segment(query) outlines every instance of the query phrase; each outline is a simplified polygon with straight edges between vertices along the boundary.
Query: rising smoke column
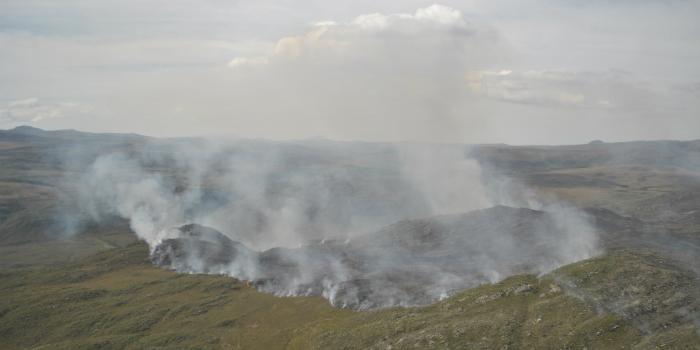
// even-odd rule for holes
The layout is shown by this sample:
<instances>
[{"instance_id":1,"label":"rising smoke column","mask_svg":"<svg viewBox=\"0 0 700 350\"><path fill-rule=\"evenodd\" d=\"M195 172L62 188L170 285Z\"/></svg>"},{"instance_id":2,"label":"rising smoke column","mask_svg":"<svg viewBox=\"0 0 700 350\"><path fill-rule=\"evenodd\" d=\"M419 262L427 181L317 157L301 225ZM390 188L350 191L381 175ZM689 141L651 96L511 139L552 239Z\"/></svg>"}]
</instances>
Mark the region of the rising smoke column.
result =
<instances>
[{"instance_id":1,"label":"rising smoke column","mask_svg":"<svg viewBox=\"0 0 700 350\"><path fill-rule=\"evenodd\" d=\"M486 186L478 163L466 157L467 147L455 145L431 145L337 144L334 150L329 144L250 142L222 144L189 152L192 140L176 145L155 144L159 157L147 150L141 155L105 155L96 160L80 183L86 184L80 201L95 219L115 214L129 220L132 229L150 248L162 265L184 272L223 274L255 282L260 289L278 295L321 295L337 306L361 308L423 304L435 301L463 288L496 281L516 273L542 273L598 253L596 233L585 218L575 210L554 203L538 203L531 195L515 196L518 186L495 193ZM479 211L500 202L518 206L535 206L548 212L502 207ZM200 236L201 229L192 229L187 223L200 223L217 229ZM512 198L503 198L505 192L513 194Z\"/></svg>"}]
</instances>

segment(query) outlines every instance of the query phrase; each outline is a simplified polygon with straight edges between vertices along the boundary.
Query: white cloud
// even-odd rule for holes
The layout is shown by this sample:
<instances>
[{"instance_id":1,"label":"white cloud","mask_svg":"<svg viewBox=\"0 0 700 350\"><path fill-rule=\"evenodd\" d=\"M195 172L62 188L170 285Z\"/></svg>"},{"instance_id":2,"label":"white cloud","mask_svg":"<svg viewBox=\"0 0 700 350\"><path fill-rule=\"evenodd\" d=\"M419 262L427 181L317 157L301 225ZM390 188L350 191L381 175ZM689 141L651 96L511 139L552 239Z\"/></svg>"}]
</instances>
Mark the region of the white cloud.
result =
<instances>
[{"instance_id":1,"label":"white cloud","mask_svg":"<svg viewBox=\"0 0 700 350\"><path fill-rule=\"evenodd\" d=\"M72 113L85 113L89 111L88 107L71 102L58 102L52 103L44 102L35 97L12 101L8 102L3 108L0 108L0 126L6 127L22 124L33 124L52 119L62 118Z\"/></svg>"},{"instance_id":2,"label":"white cloud","mask_svg":"<svg viewBox=\"0 0 700 350\"><path fill-rule=\"evenodd\" d=\"M481 96L507 102L527 104L549 107L601 108L613 108L636 109L646 107L650 97L657 94L650 84L642 82L628 72L615 70L590 72L592 71L553 70L540 70L516 71L510 70L473 72L467 75L467 84L473 92Z\"/></svg>"},{"instance_id":3,"label":"white cloud","mask_svg":"<svg viewBox=\"0 0 700 350\"><path fill-rule=\"evenodd\" d=\"M373 13L375 14L370 14L359 16L352 22L353 25L361 29L370 30L382 30L389 26L389 17L378 13Z\"/></svg>"},{"instance_id":4,"label":"white cloud","mask_svg":"<svg viewBox=\"0 0 700 350\"><path fill-rule=\"evenodd\" d=\"M236 119L256 118L276 127L267 131L268 135L279 130L292 133L291 137L303 137L305 132L333 138L387 140L436 140L448 134L450 138L463 138L462 115L465 111L469 92L462 79L466 71L490 66L496 60L500 43L494 30L486 26L469 25L458 10L443 6L435 5L410 13L362 15L346 22L317 23L301 35L283 37L277 41L274 51L267 56L236 57L227 65L236 69L231 72L230 99L236 101Z\"/></svg>"},{"instance_id":5,"label":"white cloud","mask_svg":"<svg viewBox=\"0 0 700 350\"><path fill-rule=\"evenodd\" d=\"M446 25L456 25L461 26L465 24L462 15L458 10L445 6L435 4L429 7L418 9L413 17L419 20L429 21Z\"/></svg>"},{"instance_id":6,"label":"white cloud","mask_svg":"<svg viewBox=\"0 0 700 350\"><path fill-rule=\"evenodd\" d=\"M267 57L239 57L235 58L228 63L228 66L234 68L246 66L256 66L268 64L269 60Z\"/></svg>"},{"instance_id":7,"label":"white cloud","mask_svg":"<svg viewBox=\"0 0 700 350\"><path fill-rule=\"evenodd\" d=\"M346 59L362 55L373 56L383 47L406 55L405 59L416 55L417 51L411 51L417 48L431 50L450 49L454 52L440 52L444 55L460 55L479 40L484 40L481 44L498 39L494 30L484 27L469 26L459 10L441 5L433 5L429 7L418 9L414 14L402 13L385 15L380 13L361 15L346 23L331 21L316 22L312 28L303 35L284 37L277 42L272 56L279 58L284 57L297 57L301 55L310 55L341 54ZM245 58L237 58L235 62L247 62ZM249 60L259 62L260 57ZM370 50L363 52L368 46L372 46ZM471 52L474 57L480 53ZM430 51L421 53L431 55ZM412 50L404 52L400 50Z\"/></svg>"},{"instance_id":8,"label":"white cloud","mask_svg":"<svg viewBox=\"0 0 700 350\"><path fill-rule=\"evenodd\" d=\"M60 5L38 0L10 0L0 15L0 94L7 101L36 95L42 101L75 101L95 107L89 115L63 112L60 118L41 117L42 127L135 132L167 136L215 133L228 133L251 137L288 138L319 136L340 139L541 143L552 142L585 142L590 139L695 138L700 127L698 90L700 53L698 44L697 2L637 2L576 4L538 0L509 1L443 0L444 7L419 0L338 0L333 2L264 0L249 2L158 0L160 7L133 0L98 5L88 0L72 0ZM610 125L610 120L625 121L624 127L611 126L607 135L599 135L601 125ZM9 106L0 104L5 120Z\"/></svg>"},{"instance_id":9,"label":"white cloud","mask_svg":"<svg viewBox=\"0 0 700 350\"><path fill-rule=\"evenodd\" d=\"M316 26L333 26L338 24L337 22L329 20L325 20L327 21L322 21L314 22L313 25Z\"/></svg>"}]
</instances>

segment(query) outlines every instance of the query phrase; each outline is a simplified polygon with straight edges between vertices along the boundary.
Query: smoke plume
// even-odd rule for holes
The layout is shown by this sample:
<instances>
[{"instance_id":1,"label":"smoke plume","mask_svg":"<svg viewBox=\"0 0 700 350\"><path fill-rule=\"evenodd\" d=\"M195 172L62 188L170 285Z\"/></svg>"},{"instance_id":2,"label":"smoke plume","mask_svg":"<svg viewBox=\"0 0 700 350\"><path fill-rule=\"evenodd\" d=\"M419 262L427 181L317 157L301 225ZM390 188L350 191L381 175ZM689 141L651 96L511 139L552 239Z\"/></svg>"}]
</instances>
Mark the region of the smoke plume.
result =
<instances>
[{"instance_id":1,"label":"smoke plume","mask_svg":"<svg viewBox=\"0 0 700 350\"><path fill-rule=\"evenodd\" d=\"M96 222L115 215L129 220L131 229L149 245L154 263L183 272L222 274L253 282L259 289L278 295L321 295L334 305L362 309L388 306L425 304L444 298L459 289L500 280L515 273L545 273L560 266L598 254L597 235L583 214L552 201L540 202L534 196L504 180L483 174L479 162L467 157L469 147L458 145L343 143L324 141L287 142L191 140L156 140L133 153L110 153L98 157L79 181L78 208Z\"/></svg>"}]
</instances>

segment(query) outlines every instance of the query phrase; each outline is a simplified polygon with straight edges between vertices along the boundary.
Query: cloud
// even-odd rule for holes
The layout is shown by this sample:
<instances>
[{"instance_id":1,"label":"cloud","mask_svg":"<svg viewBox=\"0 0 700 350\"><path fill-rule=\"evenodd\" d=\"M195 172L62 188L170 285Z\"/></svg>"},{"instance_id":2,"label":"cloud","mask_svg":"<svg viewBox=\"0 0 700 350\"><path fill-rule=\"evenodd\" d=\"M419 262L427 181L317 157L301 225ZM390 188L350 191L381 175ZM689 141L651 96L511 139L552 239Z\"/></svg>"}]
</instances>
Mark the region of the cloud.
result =
<instances>
[{"instance_id":1,"label":"cloud","mask_svg":"<svg viewBox=\"0 0 700 350\"><path fill-rule=\"evenodd\" d=\"M695 82L691 83L678 84L673 88L676 90L683 93L700 98L700 82Z\"/></svg>"},{"instance_id":2,"label":"cloud","mask_svg":"<svg viewBox=\"0 0 700 350\"><path fill-rule=\"evenodd\" d=\"M640 81L631 73L619 70L597 71L579 71L558 69L560 70L538 70L516 71L510 70L473 72L467 75L467 83L472 91L482 96L507 102L550 107L617 109L635 109L645 107L651 97L655 95L650 84Z\"/></svg>"},{"instance_id":3,"label":"cloud","mask_svg":"<svg viewBox=\"0 0 700 350\"><path fill-rule=\"evenodd\" d=\"M71 102L44 102L34 97L25 99L12 101L8 102L4 107L0 107L0 126L23 124L31 124L38 123L45 120L62 118L71 113L87 113L88 107Z\"/></svg>"},{"instance_id":4,"label":"cloud","mask_svg":"<svg viewBox=\"0 0 700 350\"><path fill-rule=\"evenodd\" d=\"M403 50L421 48L433 50L451 48L452 52L442 52L443 55L462 55L473 45L497 40L496 32L489 28L476 26L467 22L460 11L446 6L433 5L426 8L421 8L412 13L385 14L375 13L361 15L348 22L324 21L314 23L313 27L303 35L285 37L277 41L274 52L270 57L275 59L329 56L335 54L342 55L342 59L361 56L376 58L378 51L384 49L407 55L403 60L410 60L411 56L417 56L415 51L403 52ZM251 62L259 63L259 58L250 58ZM361 50L371 48L371 51Z\"/></svg>"},{"instance_id":5,"label":"cloud","mask_svg":"<svg viewBox=\"0 0 700 350\"><path fill-rule=\"evenodd\" d=\"M233 68L245 66L255 66L267 64L269 61L267 57L238 57L240 58L235 58L229 62L228 66Z\"/></svg>"},{"instance_id":6,"label":"cloud","mask_svg":"<svg viewBox=\"0 0 700 350\"><path fill-rule=\"evenodd\" d=\"M572 143L604 138L609 141L648 138L696 138L700 125L697 115L700 102L692 85L698 81L698 26L693 15L698 5L690 2L573 5L542 0L488 2L445 0L441 6L415 0L317 2L301 0L293 4L276 0L225 3L210 0L194 6L187 0L170 1L161 11L131 0L108 6L97 6L91 1L75 0L57 7L44 1L11 1L0 20L0 93L7 101L36 95L43 101L74 101L95 107L90 116L44 119L42 127L81 128L92 131L136 132L160 136L223 134L279 139L317 137L378 141L415 140L459 142ZM599 126L614 119L625 125L612 125L603 132Z\"/></svg>"},{"instance_id":7,"label":"cloud","mask_svg":"<svg viewBox=\"0 0 700 350\"><path fill-rule=\"evenodd\" d=\"M253 117L277 128L297 129L299 124L314 129L312 134L334 138L382 140L434 140L448 134L450 138L461 138L464 129L461 120L469 93L463 78L467 71L491 66L498 58L500 41L497 32L491 27L471 23L456 9L439 5L434 5L409 13L384 14L376 13L362 15L345 22L331 21L317 22L301 35L285 36L277 41L273 50L266 56L236 57L227 65L234 69L229 73L231 98L236 100L237 118ZM265 103L272 98L274 104Z\"/></svg>"}]
</instances>

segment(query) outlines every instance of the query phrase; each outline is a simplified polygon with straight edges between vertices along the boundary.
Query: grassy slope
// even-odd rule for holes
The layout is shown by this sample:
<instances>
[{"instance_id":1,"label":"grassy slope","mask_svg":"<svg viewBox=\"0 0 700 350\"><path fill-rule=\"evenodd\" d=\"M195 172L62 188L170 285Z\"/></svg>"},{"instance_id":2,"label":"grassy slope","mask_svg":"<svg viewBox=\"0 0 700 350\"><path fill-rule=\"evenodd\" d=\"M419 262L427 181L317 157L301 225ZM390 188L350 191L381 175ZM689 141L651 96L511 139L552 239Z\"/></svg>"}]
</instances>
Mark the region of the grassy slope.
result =
<instances>
[{"instance_id":1,"label":"grassy slope","mask_svg":"<svg viewBox=\"0 0 700 350\"><path fill-rule=\"evenodd\" d=\"M135 235L131 233L108 233L86 234L75 237L67 237L63 239L48 240L37 242L6 245L0 245L0 271L21 269L26 268L30 269L40 266L50 266L59 263L74 261L93 255L99 252L119 247L124 247L136 241Z\"/></svg>"},{"instance_id":2,"label":"grassy slope","mask_svg":"<svg viewBox=\"0 0 700 350\"><path fill-rule=\"evenodd\" d=\"M63 349L90 348L161 348L287 349L434 348L590 348L631 348L635 343L646 349L665 344L674 348L691 348L700 342L698 331L676 319L646 331L633 322L640 315L602 308L602 301L611 302L620 301L615 291L628 284L635 286L637 294L624 294L630 303L646 305L648 293L665 298L657 289L663 286L687 284L689 277L666 267L651 257L634 253L620 252L601 258L572 265L540 279L532 276L516 276L494 285L488 285L465 291L434 305L418 308L399 308L368 312L357 312L332 308L322 298L279 298L261 293L230 278L213 276L181 275L151 267L145 247L139 243L103 252L81 262L39 270L4 273L0 279L0 348L40 348ZM566 292L574 283L577 293ZM658 308L650 313L665 311Z\"/></svg>"},{"instance_id":3,"label":"grassy slope","mask_svg":"<svg viewBox=\"0 0 700 350\"><path fill-rule=\"evenodd\" d=\"M0 141L0 324L0 348L229 348L234 349L327 348L584 348L699 348L698 331L681 319L683 315L698 315L697 282L651 255L619 252L594 260L570 265L547 277L517 276L497 284L469 290L437 304L423 308L395 309L359 313L332 308L321 298L278 298L258 292L227 277L181 275L151 267L142 245L129 245L128 235L90 236L71 241L44 241L57 205L56 183L65 176L47 150L61 155L68 146L49 140L24 140ZM654 162L633 162L635 166L602 162L613 153L586 146L548 150L532 149L497 150L507 164L513 163L514 175L544 195L552 195L581 206L603 207L640 218L658 218L665 208L679 202L673 195L700 188L697 151L688 153L696 158L664 155L658 159L672 160L671 164L657 164L656 171L646 167ZM663 225L685 236L698 237L700 221L678 222L673 218ZM692 200L682 210L692 210L698 206ZM73 259L73 263L47 268L59 262ZM109 249L86 260L77 260L105 249ZM624 161L637 158L625 155Z\"/></svg>"}]
</instances>

